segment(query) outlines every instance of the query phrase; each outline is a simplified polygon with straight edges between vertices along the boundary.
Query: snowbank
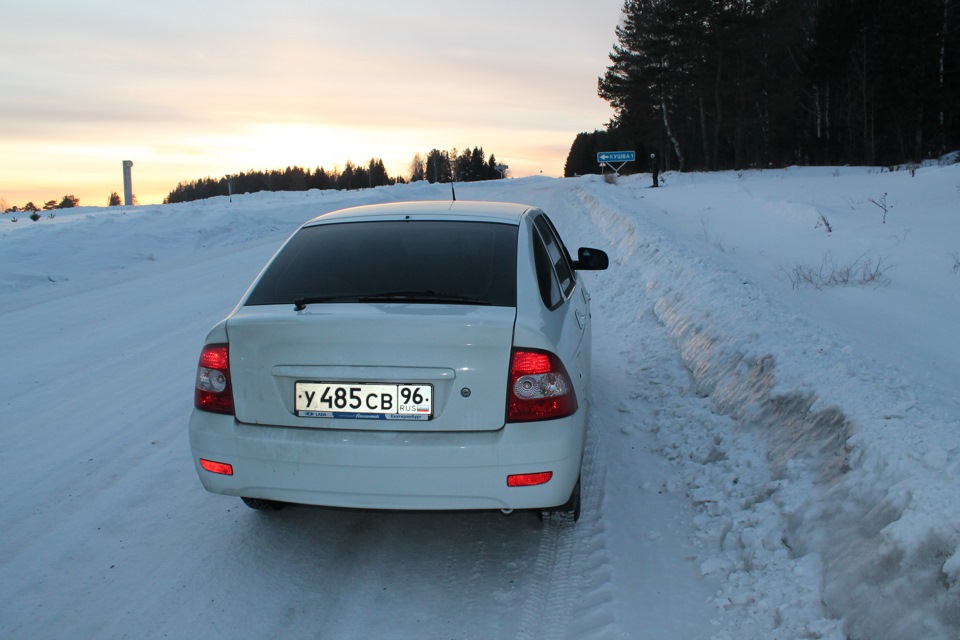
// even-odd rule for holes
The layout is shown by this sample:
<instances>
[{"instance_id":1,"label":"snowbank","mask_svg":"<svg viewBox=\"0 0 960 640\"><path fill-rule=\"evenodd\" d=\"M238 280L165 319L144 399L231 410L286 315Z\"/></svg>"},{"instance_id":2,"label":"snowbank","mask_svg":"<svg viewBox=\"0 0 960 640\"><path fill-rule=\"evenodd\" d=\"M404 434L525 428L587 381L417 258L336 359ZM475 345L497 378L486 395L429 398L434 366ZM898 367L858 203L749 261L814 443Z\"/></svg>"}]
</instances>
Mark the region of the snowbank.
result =
<instances>
[{"instance_id":1,"label":"snowbank","mask_svg":"<svg viewBox=\"0 0 960 640\"><path fill-rule=\"evenodd\" d=\"M956 322L959 280L943 260L939 275L907 265L902 271L925 282L903 282L890 287L929 289L932 296L951 300L948 318L931 318L925 300L909 316L926 349L951 359L943 380L923 389L929 371L912 370L892 361L881 336L870 336L852 348L851 335L870 332L869 325L896 314L897 292L877 290L870 314L836 330L821 325L794 292L781 287L775 300L757 281L771 282L770 267L746 257L724 260L736 246L704 251L704 244L675 233L699 213L725 235L754 232L763 236L768 254L787 256L805 241L790 226L798 208L792 198L804 198L807 209L828 210L837 227L845 223L838 201L848 196L851 184L829 174L814 193L799 193L786 182L796 174L806 180L816 172L797 169L774 173L790 203L777 202L769 211L788 215L738 229L723 225L713 203L724 196L713 176L674 176L667 184L687 191L700 212L677 210L673 194L647 192L639 203L622 198L612 203L603 189L590 185L583 198L595 219L610 230L609 237L654 297L657 316L673 338L701 396L710 397L714 411L734 422L678 425L680 432L658 432L666 447L681 450L692 498L702 505L701 540L719 542L721 554L704 564L704 572L724 574L730 603L748 608L755 619L806 637L956 639L960 625L960 479L955 324L947 334L935 327L940 321ZM908 173L865 176L875 191L898 189L899 202L910 201L909 222L887 230L879 220L844 239L859 250L874 240L881 246L890 233L921 240L902 250L897 261L915 261L946 252L932 237L960 238L960 217L955 198L958 170L929 169L928 180L909 185ZM815 214L804 219L807 230L826 236ZM796 626L822 604L825 618ZM737 187L750 191L758 186L747 177ZM850 252L833 234L835 250ZM797 590L784 589L791 575Z\"/></svg>"}]
</instances>

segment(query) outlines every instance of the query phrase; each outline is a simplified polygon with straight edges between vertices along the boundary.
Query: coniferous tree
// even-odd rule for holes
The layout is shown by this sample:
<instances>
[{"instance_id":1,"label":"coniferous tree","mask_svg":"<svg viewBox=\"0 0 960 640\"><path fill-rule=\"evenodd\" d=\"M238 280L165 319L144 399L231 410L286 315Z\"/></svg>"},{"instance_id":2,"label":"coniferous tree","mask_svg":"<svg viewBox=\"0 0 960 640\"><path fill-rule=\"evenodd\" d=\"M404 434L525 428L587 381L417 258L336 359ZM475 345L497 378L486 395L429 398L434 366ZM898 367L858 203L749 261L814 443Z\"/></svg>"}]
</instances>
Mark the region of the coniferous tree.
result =
<instances>
[{"instance_id":1,"label":"coniferous tree","mask_svg":"<svg viewBox=\"0 0 960 640\"><path fill-rule=\"evenodd\" d=\"M370 185L372 187L389 185L391 182L382 159L371 159L368 165L368 169Z\"/></svg>"},{"instance_id":2,"label":"coniferous tree","mask_svg":"<svg viewBox=\"0 0 960 640\"><path fill-rule=\"evenodd\" d=\"M606 130L596 130L592 132L584 132L577 135L568 154L564 169L564 176L569 177L600 172L601 168L598 163L598 154L602 152L619 151L634 151L638 153L638 162L634 164L627 164L620 171L621 175L647 170L641 159L649 153L648 148L641 142L635 141L625 130L618 128L611 128Z\"/></svg>"},{"instance_id":3,"label":"coniferous tree","mask_svg":"<svg viewBox=\"0 0 960 640\"><path fill-rule=\"evenodd\" d=\"M599 131L595 131L591 133L585 132L577 134L568 153L565 163L564 172L564 177L571 177L595 172L595 139Z\"/></svg>"},{"instance_id":4,"label":"coniferous tree","mask_svg":"<svg viewBox=\"0 0 960 640\"><path fill-rule=\"evenodd\" d=\"M470 181L481 181L487 178L484 171L485 161L485 155L482 148L474 147L470 152L469 160L467 164L467 170Z\"/></svg>"},{"instance_id":5,"label":"coniferous tree","mask_svg":"<svg viewBox=\"0 0 960 640\"><path fill-rule=\"evenodd\" d=\"M491 154L486 165L485 170L486 179L500 179L504 178L499 169L499 163L496 161L495 154Z\"/></svg>"},{"instance_id":6,"label":"coniferous tree","mask_svg":"<svg viewBox=\"0 0 960 640\"><path fill-rule=\"evenodd\" d=\"M348 190L356 188L355 184L354 184L356 176L356 168L352 161L347 160L342 171L340 173L338 181L338 189L344 190Z\"/></svg>"},{"instance_id":7,"label":"coniferous tree","mask_svg":"<svg viewBox=\"0 0 960 640\"><path fill-rule=\"evenodd\" d=\"M599 79L598 92L615 110L607 129L618 130L639 147L658 149L667 164L715 169L807 163L843 163L890 164L935 155L960 145L960 31L959 0L921 0L908 6L887 0L626 0L607 70ZM590 135L581 133L571 146L566 175L582 170Z\"/></svg>"},{"instance_id":8,"label":"coniferous tree","mask_svg":"<svg viewBox=\"0 0 960 640\"><path fill-rule=\"evenodd\" d=\"M443 183L450 182L452 174L450 158L447 152L438 150L435 148L428 153L426 160L426 179L431 183Z\"/></svg>"}]
</instances>

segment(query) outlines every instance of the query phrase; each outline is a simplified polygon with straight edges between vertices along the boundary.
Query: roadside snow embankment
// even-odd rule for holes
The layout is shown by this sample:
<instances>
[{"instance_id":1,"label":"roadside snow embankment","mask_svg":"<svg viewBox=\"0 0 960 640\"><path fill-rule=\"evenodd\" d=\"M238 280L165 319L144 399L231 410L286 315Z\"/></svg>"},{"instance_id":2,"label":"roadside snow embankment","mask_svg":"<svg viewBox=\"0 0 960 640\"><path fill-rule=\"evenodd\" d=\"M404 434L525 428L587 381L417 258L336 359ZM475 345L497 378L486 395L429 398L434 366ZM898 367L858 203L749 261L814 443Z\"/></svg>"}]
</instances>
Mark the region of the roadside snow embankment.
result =
<instances>
[{"instance_id":1,"label":"roadside snow embankment","mask_svg":"<svg viewBox=\"0 0 960 640\"><path fill-rule=\"evenodd\" d=\"M659 224L644 203L622 199L613 209L608 185L586 184L579 196L610 239L621 265L634 270L636 286L645 286L655 303L654 312L676 343L699 395L710 398L714 413L730 417L731 423L681 425L679 432L657 432L666 449L679 450L689 493L702 511L698 521L702 543L722 550L704 563L701 571L725 576L720 607L739 607L760 626L813 638L902 638L953 639L960 629L960 519L957 426L933 407L918 405L912 386L896 368L854 354L839 337L770 299L762 287L708 257ZM793 575L793 586L782 578Z\"/></svg>"}]
</instances>

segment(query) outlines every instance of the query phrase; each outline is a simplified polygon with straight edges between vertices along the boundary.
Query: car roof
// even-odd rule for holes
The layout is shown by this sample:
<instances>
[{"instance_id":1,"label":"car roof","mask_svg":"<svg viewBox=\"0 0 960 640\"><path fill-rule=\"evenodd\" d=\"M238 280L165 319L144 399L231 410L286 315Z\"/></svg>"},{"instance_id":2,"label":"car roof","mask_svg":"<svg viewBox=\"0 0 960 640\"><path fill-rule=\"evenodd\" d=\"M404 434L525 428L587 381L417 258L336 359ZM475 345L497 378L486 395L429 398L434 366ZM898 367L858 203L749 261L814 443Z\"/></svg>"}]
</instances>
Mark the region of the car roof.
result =
<instances>
[{"instance_id":1,"label":"car roof","mask_svg":"<svg viewBox=\"0 0 960 640\"><path fill-rule=\"evenodd\" d=\"M454 201L418 201L389 203L360 206L333 211L313 218L305 226L337 222L358 221L419 219L442 220L466 220L496 222L517 225L525 213L535 209L531 206L515 203L480 201Z\"/></svg>"}]
</instances>

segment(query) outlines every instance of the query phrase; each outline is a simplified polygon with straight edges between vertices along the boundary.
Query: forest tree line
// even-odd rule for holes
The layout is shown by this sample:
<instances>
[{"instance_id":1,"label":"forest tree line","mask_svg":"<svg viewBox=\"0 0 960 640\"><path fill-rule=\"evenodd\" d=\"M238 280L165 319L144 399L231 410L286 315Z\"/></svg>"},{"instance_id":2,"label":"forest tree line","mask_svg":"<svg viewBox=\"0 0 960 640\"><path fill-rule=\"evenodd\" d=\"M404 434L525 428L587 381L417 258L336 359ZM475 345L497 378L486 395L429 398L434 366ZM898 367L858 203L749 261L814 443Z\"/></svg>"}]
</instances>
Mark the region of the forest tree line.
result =
<instances>
[{"instance_id":1,"label":"forest tree line","mask_svg":"<svg viewBox=\"0 0 960 640\"><path fill-rule=\"evenodd\" d=\"M598 81L598 94L614 108L614 116L604 129L577 135L565 165L565 176L597 172L597 151L636 150L639 160L655 151L666 169L709 170L812 164L884 166L937 157L960 146L960 0L916 0L908 3L890 0L625 0L608 68ZM646 164L627 165L624 171L646 171Z\"/></svg>"},{"instance_id":2,"label":"forest tree line","mask_svg":"<svg viewBox=\"0 0 960 640\"><path fill-rule=\"evenodd\" d=\"M45 202L41 209L31 201L22 206L7 206L5 202L0 203L0 210L4 213L15 213L19 212L38 213L42 210L45 211L52 211L58 209L62 209L71 208L79 206L79 199L72 195L65 195L59 202L56 200L50 200Z\"/></svg>"},{"instance_id":3,"label":"forest tree line","mask_svg":"<svg viewBox=\"0 0 960 640\"><path fill-rule=\"evenodd\" d=\"M207 178L181 183L165 198L164 203L184 202L224 195L250 193L264 191L349 190L377 187L407 182L406 178L389 176L382 159L373 158L364 166L347 161L342 169L335 167L331 172L319 166L316 170L292 166L282 170L252 171L216 178ZM483 148L476 147L460 152L456 149L445 151L433 149L425 156L417 153L411 161L409 181L450 182L454 180L462 182L496 179L503 177L493 153L487 161Z\"/></svg>"}]
</instances>

